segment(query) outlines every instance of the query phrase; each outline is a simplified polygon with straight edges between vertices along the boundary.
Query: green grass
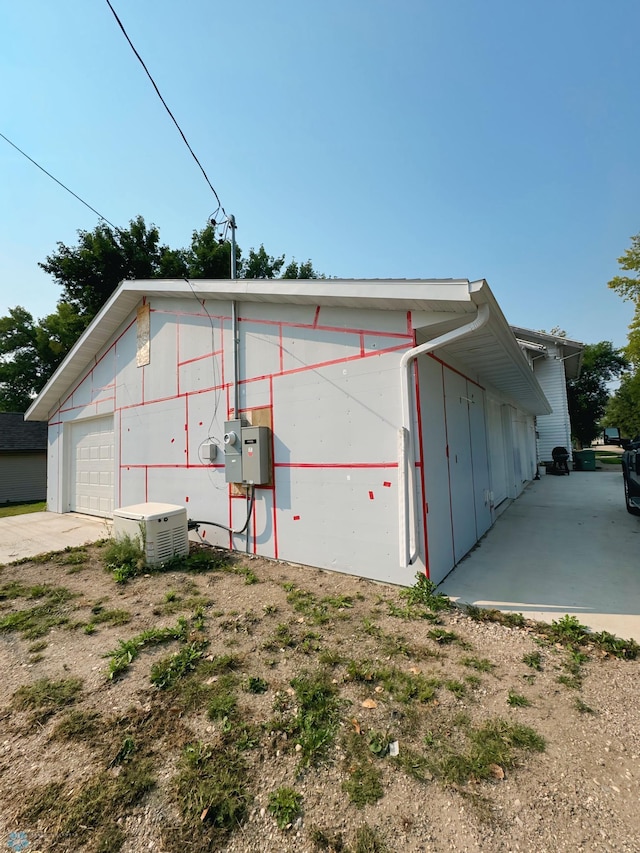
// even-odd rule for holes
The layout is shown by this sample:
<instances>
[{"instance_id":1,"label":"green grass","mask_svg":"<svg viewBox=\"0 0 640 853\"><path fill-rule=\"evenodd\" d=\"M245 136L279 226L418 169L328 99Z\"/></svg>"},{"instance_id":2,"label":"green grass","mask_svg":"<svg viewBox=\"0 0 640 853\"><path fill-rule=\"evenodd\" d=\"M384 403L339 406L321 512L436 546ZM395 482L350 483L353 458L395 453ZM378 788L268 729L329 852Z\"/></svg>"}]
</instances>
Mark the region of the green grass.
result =
<instances>
[{"instance_id":1,"label":"green grass","mask_svg":"<svg viewBox=\"0 0 640 853\"><path fill-rule=\"evenodd\" d=\"M81 692L83 680L76 678L55 681L48 679L41 679L30 685L21 686L13 695L12 704L19 710L31 710L35 712L35 717L39 722L43 722L58 711L76 702Z\"/></svg>"},{"instance_id":2,"label":"green grass","mask_svg":"<svg viewBox=\"0 0 640 853\"><path fill-rule=\"evenodd\" d=\"M493 672L497 666L486 658L479 658L471 656L466 656L460 659L460 663L464 666L474 669L481 672Z\"/></svg>"},{"instance_id":3,"label":"green grass","mask_svg":"<svg viewBox=\"0 0 640 853\"><path fill-rule=\"evenodd\" d=\"M492 778L495 773L495 768L511 769L517 764L524 753L545 751L545 740L529 727L510 724L502 719L493 719L478 728L469 728L466 732L466 746L456 749L454 744L448 742L444 739L437 741L434 746L430 767L435 776L450 784L464 785L471 781L476 782Z\"/></svg>"},{"instance_id":4,"label":"green grass","mask_svg":"<svg viewBox=\"0 0 640 853\"><path fill-rule=\"evenodd\" d=\"M523 695L510 690L508 694L507 700L507 704L513 707L527 707L531 705L531 703L529 699Z\"/></svg>"},{"instance_id":5,"label":"green grass","mask_svg":"<svg viewBox=\"0 0 640 853\"><path fill-rule=\"evenodd\" d=\"M441 593L436 593L436 585L423 574L419 572L415 575L416 580L413 586L403 590L399 593L411 606L420 605L434 612L445 611L451 610L453 606L449 598Z\"/></svg>"},{"instance_id":6,"label":"green grass","mask_svg":"<svg viewBox=\"0 0 640 853\"><path fill-rule=\"evenodd\" d=\"M301 813L302 803L303 798L300 794L290 787L280 787L269 795L268 808L269 813L273 815L276 820L278 827L283 830L290 826Z\"/></svg>"},{"instance_id":7,"label":"green grass","mask_svg":"<svg viewBox=\"0 0 640 853\"><path fill-rule=\"evenodd\" d=\"M540 652L536 651L537 652L528 653L523 656L522 661L528 666L538 671L542 671L542 657Z\"/></svg>"},{"instance_id":8,"label":"green grass","mask_svg":"<svg viewBox=\"0 0 640 853\"><path fill-rule=\"evenodd\" d=\"M0 618L0 632L19 632L25 639L36 639L48 633L51 628L67 624L69 620L70 613L76 608L68 603L76 596L65 588L46 585L38 585L26 587L15 581L0 587L0 600L15 599L21 597L31 600L42 600L40 604L10 613Z\"/></svg>"},{"instance_id":9,"label":"green grass","mask_svg":"<svg viewBox=\"0 0 640 853\"><path fill-rule=\"evenodd\" d=\"M173 685L195 669L197 664L202 657L207 645L206 641L201 640L192 642L182 647L176 654L159 661L152 666L151 673L151 681L157 688L166 689Z\"/></svg>"},{"instance_id":10,"label":"green grass","mask_svg":"<svg viewBox=\"0 0 640 853\"><path fill-rule=\"evenodd\" d=\"M42 501L43 502L17 503L10 502L0 506L0 518L17 516L19 515L37 512L42 512L46 511L46 501Z\"/></svg>"},{"instance_id":11,"label":"green grass","mask_svg":"<svg viewBox=\"0 0 640 853\"><path fill-rule=\"evenodd\" d=\"M350 732L342 737L342 744L345 755L344 764L348 774L342 785L343 791L348 795L351 802L358 808L374 803L381 799L384 793L382 782L383 777L381 768L375 757L382 758L387 753L389 740L386 734L371 732L366 738L354 731Z\"/></svg>"},{"instance_id":12,"label":"green grass","mask_svg":"<svg viewBox=\"0 0 640 853\"><path fill-rule=\"evenodd\" d=\"M231 746L223 751L219 751L208 745L197 742L187 745L183 751L181 769L174 784L174 794L184 822L180 835L184 840L184 846L175 845L175 849L191 849L194 845L194 839L201 839L204 833L210 832L212 837L219 839L238 827L244 820L253 797L249 785L249 777L246 764L240 753ZM213 846L209 847L200 846L196 849L218 849Z\"/></svg>"},{"instance_id":13,"label":"green grass","mask_svg":"<svg viewBox=\"0 0 640 853\"><path fill-rule=\"evenodd\" d=\"M153 646L176 640L185 640L188 633L188 622L181 617L175 626L161 629L153 628L145 631L125 641L120 641L118 647L104 656L111 658L108 670L108 678L112 680L124 674L131 664L146 647Z\"/></svg>"},{"instance_id":14,"label":"green grass","mask_svg":"<svg viewBox=\"0 0 640 853\"><path fill-rule=\"evenodd\" d=\"M150 759L146 758L123 763L117 776L108 770L101 771L78 788L68 792L61 783L52 783L30 789L23 798L23 809L20 818L22 823L32 823L42 816L56 829L52 839L54 846L69 849L69 841L75 850L90 842L90 849L102 853L117 853L125 840L125 835L118 824L118 820L126 817L155 783Z\"/></svg>"},{"instance_id":15,"label":"green grass","mask_svg":"<svg viewBox=\"0 0 640 853\"><path fill-rule=\"evenodd\" d=\"M139 540L128 535L112 540L105 550L103 556L105 568L112 573L117 583L124 583L147 570L144 552Z\"/></svg>"}]
</instances>

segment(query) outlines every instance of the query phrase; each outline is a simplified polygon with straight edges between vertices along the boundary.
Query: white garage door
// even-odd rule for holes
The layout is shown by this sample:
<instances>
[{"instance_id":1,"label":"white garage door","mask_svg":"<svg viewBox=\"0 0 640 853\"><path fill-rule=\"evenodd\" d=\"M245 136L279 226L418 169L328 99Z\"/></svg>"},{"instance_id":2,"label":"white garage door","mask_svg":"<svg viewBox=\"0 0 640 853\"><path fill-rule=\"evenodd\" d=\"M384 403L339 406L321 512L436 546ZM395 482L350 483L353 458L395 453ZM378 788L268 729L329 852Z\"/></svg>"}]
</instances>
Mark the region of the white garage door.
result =
<instances>
[{"instance_id":1,"label":"white garage door","mask_svg":"<svg viewBox=\"0 0 640 853\"><path fill-rule=\"evenodd\" d=\"M71 465L69 489L69 505L71 511L103 516L111 515L114 507L114 440L113 417L109 416L71 424L70 459Z\"/></svg>"}]
</instances>

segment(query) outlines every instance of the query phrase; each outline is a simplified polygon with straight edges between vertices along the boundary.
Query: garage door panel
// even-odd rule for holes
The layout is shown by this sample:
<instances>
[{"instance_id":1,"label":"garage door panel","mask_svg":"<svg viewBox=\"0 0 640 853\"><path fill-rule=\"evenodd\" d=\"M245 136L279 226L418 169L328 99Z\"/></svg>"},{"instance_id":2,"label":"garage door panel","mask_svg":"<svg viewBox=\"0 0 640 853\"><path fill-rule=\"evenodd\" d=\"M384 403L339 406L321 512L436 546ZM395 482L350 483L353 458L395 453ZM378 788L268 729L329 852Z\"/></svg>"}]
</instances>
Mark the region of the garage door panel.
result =
<instances>
[{"instance_id":1,"label":"garage door panel","mask_svg":"<svg viewBox=\"0 0 640 853\"><path fill-rule=\"evenodd\" d=\"M69 483L69 510L104 516L111 515L114 507L114 441L113 416L70 424L70 459L71 467Z\"/></svg>"}]
</instances>

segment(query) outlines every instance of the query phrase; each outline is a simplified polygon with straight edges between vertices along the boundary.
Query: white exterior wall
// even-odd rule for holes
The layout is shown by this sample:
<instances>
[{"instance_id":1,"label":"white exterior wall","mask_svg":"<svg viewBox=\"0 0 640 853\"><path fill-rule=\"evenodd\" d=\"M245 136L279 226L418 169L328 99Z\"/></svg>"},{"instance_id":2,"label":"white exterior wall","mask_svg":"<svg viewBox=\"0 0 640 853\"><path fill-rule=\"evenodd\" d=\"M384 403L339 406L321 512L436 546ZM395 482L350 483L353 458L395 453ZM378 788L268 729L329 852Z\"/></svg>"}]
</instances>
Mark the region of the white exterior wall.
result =
<instances>
[{"instance_id":1,"label":"white exterior wall","mask_svg":"<svg viewBox=\"0 0 640 853\"><path fill-rule=\"evenodd\" d=\"M257 487L249 544L250 552L400 583L411 583L423 561L403 571L398 568L397 434L401 419L399 361L403 352L414 344L413 331L408 328L406 312L348 311L323 307L240 303L240 415L252 422L266 417L273 430L274 483L267 487ZM150 364L136 366L137 332L135 317L124 325L90 370L76 385L49 422L50 487L49 510L65 512L72 506L72 423L111 414L114 428L114 507L151 500L186 506L189 518L243 527L247 502L225 482L223 449L224 421L233 416L231 307L229 302L206 301L207 314L198 300L153 297L150 302ZM208 542L230 546L230 534L211 525L200 528ZM201 447L212 440L221 447L215 463L203 462ZM237 536L234 545L244 550L244 536Z\"/></svg>"},{"instance_id":2,"label":"white exterior wall","mask_svg":"<svg viewBox=\"0 0 640 853\"><path fill-rule=\"evenodd\" d=\"M240 302L239 416L272 428L273 484L256 487L255 509L249 530L249 552L407 585L427 565L431 577L438 582L473 546L495 519L492 474L496 459L502 460L500 477L507 480L509 497L516 497L536 469L532 418L518 412L467 368L422 355L417 361L416 408L413 417L418 517L418 561L410 567L399 569L398 474L398 430L401 424L400 357L416 340L406 312L344 309L315 306ZM224 422L233 416L233 349L230 302L207 300L206 311L198 299L153 296L150 300L150 361L137 367L137 326L135 314L126 321L61 403L49 423L49 510L64 513L74 506L74 423L96 418L96 425L113 420L113 507L153 501L185 506L191 519L242 528L247 512L246 498L225 482L223 446ZM209 543L245 549L245 540L206 522L199 531ZM213 442L220 447L214 463L204 462L202 445ZM502 428L494 431L496 404ZM423 536L427 529L429 558Z\"/></svg>"},{"instance_id":3,"label":"white exterior wall","mask_svg":"<svg viewBox=\"0 0 640 853\"><path fill-rule=\"evenodd\" d=\"M494 521L496 507L508 498L516 498L535 473L535 442L533 417L515 408L495 388L482 385L479 375L460 364L446 364L435 356L419 358L419 383L426 506L426 523L430 578L439 583L477 542Z\"/></svg>"},{"instance_id":4,"label":"white exterior wall","mask_svg":"<svg viewBox=\"0 0 640 853\"><path fill-rule=\"evenodd\" d=\"M536 426L538 434L538 457L540 461L552 461L552 449L557 446L564 446L571 452L571 432L569 419L564 364L560 358L554 358L558 353L557 347L549 346L549 357L543 358L536 358L533 363L535 375L553 409L551 414L538 416L536 420Z\"/></svg>"}]
</instances>

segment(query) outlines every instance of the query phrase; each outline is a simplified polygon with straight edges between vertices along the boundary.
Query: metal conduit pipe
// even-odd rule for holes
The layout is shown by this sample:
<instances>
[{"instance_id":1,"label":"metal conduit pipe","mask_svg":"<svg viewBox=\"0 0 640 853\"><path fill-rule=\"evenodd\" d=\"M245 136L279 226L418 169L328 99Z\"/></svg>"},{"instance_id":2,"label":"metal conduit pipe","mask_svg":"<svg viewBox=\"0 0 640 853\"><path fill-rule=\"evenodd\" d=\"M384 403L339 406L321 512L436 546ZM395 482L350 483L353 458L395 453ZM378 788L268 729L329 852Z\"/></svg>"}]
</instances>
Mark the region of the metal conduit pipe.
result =
<instances>
[{"instance_id":1,"label":"metal conduit pipe","mask_svg":"<svg viewBox=\"0 0 640 853\"><path fill-rule=\"evenodd\" d=\"M412 425L411 363L420 355L429 353L441 347L475 332L487 323L490 313L488 304L479 305L477 314L471 322L405 352L400 360L401 382L402 419L398 435L399 513L400 566L405 568L413 564L418 555L417 544L417 521L415 475L415 456Z\"/></svg>"}]
</instances>

